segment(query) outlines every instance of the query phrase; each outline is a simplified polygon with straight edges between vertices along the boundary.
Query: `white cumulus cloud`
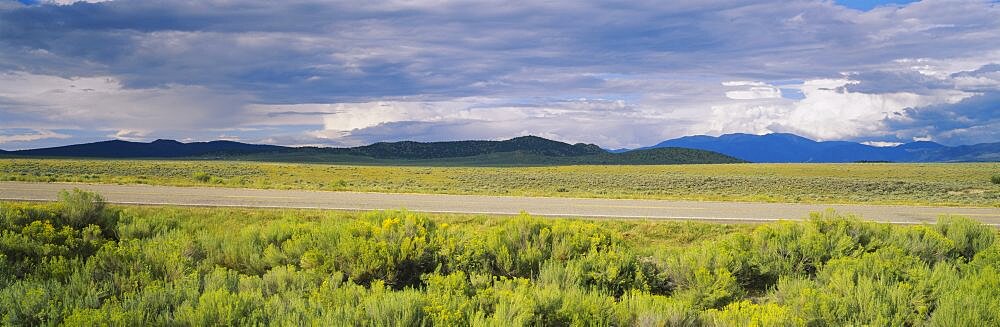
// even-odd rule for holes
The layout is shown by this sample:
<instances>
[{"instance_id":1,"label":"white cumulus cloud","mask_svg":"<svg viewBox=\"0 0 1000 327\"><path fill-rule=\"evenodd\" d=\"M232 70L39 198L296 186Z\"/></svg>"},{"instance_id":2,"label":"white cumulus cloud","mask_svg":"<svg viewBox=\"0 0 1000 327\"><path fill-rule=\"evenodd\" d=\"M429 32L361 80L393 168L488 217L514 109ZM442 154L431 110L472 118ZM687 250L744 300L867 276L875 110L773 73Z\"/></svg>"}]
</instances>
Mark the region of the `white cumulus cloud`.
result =
<instances>
[{"instance_id":1,"label":"white cumulus cloud","mask_svg":"<svg viewBox=\"0 0 1000 327\"><path fill-rule=\"evenodd\" d=\"M0 144L15 142L25 142L49 139L67 139L72 136L42 129L36 129L27 132L13 133L7 134L0 130Z\"/></svg>"}]
</instances>

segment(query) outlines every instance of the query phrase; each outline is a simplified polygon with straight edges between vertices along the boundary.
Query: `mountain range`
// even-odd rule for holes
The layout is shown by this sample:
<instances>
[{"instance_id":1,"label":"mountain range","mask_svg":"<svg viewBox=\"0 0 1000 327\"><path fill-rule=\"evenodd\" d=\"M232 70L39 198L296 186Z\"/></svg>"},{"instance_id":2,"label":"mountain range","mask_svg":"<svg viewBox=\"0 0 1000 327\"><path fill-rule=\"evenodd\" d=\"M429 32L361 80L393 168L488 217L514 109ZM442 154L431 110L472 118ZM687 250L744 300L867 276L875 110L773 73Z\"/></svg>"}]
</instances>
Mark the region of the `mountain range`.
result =
<instances>
[{"instance_id":1,"label":"mountain range","mask_svg":"<svg viewBox=\"0 0 1000 327\"><path fill-rule=\"evenodd\" d=\"M777 133L758 135L737 133L723 135L716 137L703 135L682 137L665 141L653 146L640 149L650 149L668 147L678 147L713 151L752 162L773 163L814 162L827 162L831 163L846 162L880 161L897 162L959 162L1000 161L1000 142L957 146L947 146L934 142L920 141L885 147L878 147L849 141L816 141L793 134Z\"/></svg>"},{"instance_id":2,"label":"mountain range","mask_svg":"<svg viewBox=\"0 0 1000 327\"><path fill-rule=\"evenodd\" d=\"M346 148L310 147L292 147L221 141L184 143L172 140L157 140L150 143L115 140L47 148L0 152L2 156L110 158L203 158L265 161L391 163L403 162L461 164L657 164L759 162L764 163L825 162L955 162L1000 161L1000 143L985 143L972 145L948 146L933 142L921 141L886 147L878 147L849 141L816 141L793 134L781 133L758 135L737 133L718 136L688 136L664 141L650 147L635 149L605 150L596 145L580 143L570 144L534 136L524 136L501 141L397 142L378 142L370 145Z\"/></svg>"},{"instance_id":3,"label":"mountain range","mask_svg":"<svg viewBox=\"0 0 1000 327\"><path fill-rule=\"evenodd\" d=\"M233 154L247 154L281 150L286 148L281 146L248 144L230 141L221 141L182 143L177 141L160 139L149 143L115 140L55 147L14 151L5 152L9 154L38 157L86 157L111 158L163 158L197 156L205 154L223 152Z\"/></svg>"},{"instance_id":4,"label":"mountain range","mask_svg":"<svg viewBox=\"0 0 1000 327\"><path fill-rule=\"evenodd\" d=\"M630 151L623 153L610 153L596 145L579 143L569 144L533 136L524 136L502 141L398 142L381 142L363 146L346 148L306 147L292 147L250 144L230 141L219 141L184 143L172 140L157 140L149 143L114 140L56 147L4 152L3 156L48 157L114 158L204 158L238 160L297 162L362 163L483 164L525 165L542 164L671 164L694 163L736 163L745 161L710 151L668 147Z\"/></svg>"}]
</instances>

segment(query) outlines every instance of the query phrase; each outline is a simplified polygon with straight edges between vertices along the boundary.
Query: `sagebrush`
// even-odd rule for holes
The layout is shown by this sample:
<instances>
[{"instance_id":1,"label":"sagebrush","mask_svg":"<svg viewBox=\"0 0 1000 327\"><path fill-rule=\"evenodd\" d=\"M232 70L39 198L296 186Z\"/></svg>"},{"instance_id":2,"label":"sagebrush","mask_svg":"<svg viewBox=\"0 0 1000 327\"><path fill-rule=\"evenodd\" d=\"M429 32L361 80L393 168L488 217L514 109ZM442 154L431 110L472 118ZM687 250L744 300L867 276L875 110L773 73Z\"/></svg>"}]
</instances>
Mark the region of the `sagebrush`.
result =
<instances>
[{"instance_id":1,"label":"sagebrush","mask_svg":"<svg viewBox=\"0 0 1000 327\"><path fill-rule=\"evenodd\" d=\"M350 213L325 211L124 207L103 207L100 214L115 218L81 226L64 218L79 199L91 199L98 207L98 197L78 196L58 204L0 203L0 316L7 325L440 325L567 325L665 326L684 325L834 326L849 325L959 325L992 326L1000 324L1000 248L995 229L964 218L945 217L933 225L901 226L873 223L830 213L817 214L806 221L788 221L755 226L670 222L545 219L530 217L440 216L397 211Z\"/></svg>"},{"instance_id":2,"label":"sagebrush","mask_svg":"<svg viewBox=\"0 0 1000 327\"><path fill-rule=\"evenodd\" d=\"M755 164L622 166L456 167L428 166L375 166L204 161L13 159L0 159L0 181L66 182L238 187L272 189L304 189L308 190L534 196L732 201L983 206L1000 207L1000 184L991 183L990 179L1000 168L1000 163L896 164Z\"/></svg>"}]
</instances>

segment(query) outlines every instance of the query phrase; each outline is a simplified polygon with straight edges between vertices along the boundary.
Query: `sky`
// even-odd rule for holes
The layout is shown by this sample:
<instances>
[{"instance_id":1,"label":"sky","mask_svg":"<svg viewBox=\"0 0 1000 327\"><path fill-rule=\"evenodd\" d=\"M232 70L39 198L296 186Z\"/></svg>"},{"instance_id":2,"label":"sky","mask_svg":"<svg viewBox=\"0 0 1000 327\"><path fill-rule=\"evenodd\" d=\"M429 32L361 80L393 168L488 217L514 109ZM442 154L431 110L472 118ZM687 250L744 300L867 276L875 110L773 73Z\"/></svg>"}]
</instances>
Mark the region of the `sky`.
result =
<instances>
[{"instance_id":1,"label":"sky","mask_svg":"<svg viewBox=\"0 0 1000 327\"><path fill-rule=\"evenodd\" d=\"M1000 4L996 1L758 1L754 0L598 1L308 1L201 0L23 1L0 0L0 149L12 150L116 139L144 142L162 138L184 141L230 140L281 145L355 146L379 141L497 139L534 135L572 143L593 143L606 148L635 148L686 135L793 133L818 140L847 140L885 146L924 139L950 145L1000 142Z\"/></svg>"}]
</instances>

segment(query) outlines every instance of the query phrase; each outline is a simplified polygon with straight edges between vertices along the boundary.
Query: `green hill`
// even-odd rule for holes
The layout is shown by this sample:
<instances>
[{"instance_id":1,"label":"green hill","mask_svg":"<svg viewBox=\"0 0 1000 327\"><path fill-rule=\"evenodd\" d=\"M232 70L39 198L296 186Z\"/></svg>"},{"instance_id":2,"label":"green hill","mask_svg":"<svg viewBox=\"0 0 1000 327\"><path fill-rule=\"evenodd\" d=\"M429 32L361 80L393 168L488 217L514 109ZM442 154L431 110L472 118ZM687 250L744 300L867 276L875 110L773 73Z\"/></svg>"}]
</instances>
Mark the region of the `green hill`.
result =
<instances>
[{"instance_id":1,"label":"green hill","mask_svg":"<svg viewBox=\"0 0 1000 327\"><path fill-rule=\"evenodd\" d=\"M610 165L657 164L739 163L743 160L710 151L679 148L661 148L611 153L593 144L570 144L534 136L524 136L501 141L397 142L380 142L369 145L349 148L293 147L249 144L225 141L185 143L169 140L159 140L149 143L121 141L117 140L57 147L6 152L0 155L14 157L138 158L160 158L234 160L280 162L418 165L572 165L605 164Z\"/></svg>"},{"instance_id":2,"label":"green hill","mask_svg":"<svg viewBox=\"0 0 1000 327\"><path fill-rule=\"evenodd\" d=\"M579 143L572 145L535 136L524 136L502 141L466 141L434 142L426 143L409 141L395 142L381 142L366 146L350 148L348 153L383 159L430 159L468 157L495 153L516 152L522 152L544 156L565 157L592 155L605 153L605 151L596 145Z\"/></svg>"}]
</instances>

